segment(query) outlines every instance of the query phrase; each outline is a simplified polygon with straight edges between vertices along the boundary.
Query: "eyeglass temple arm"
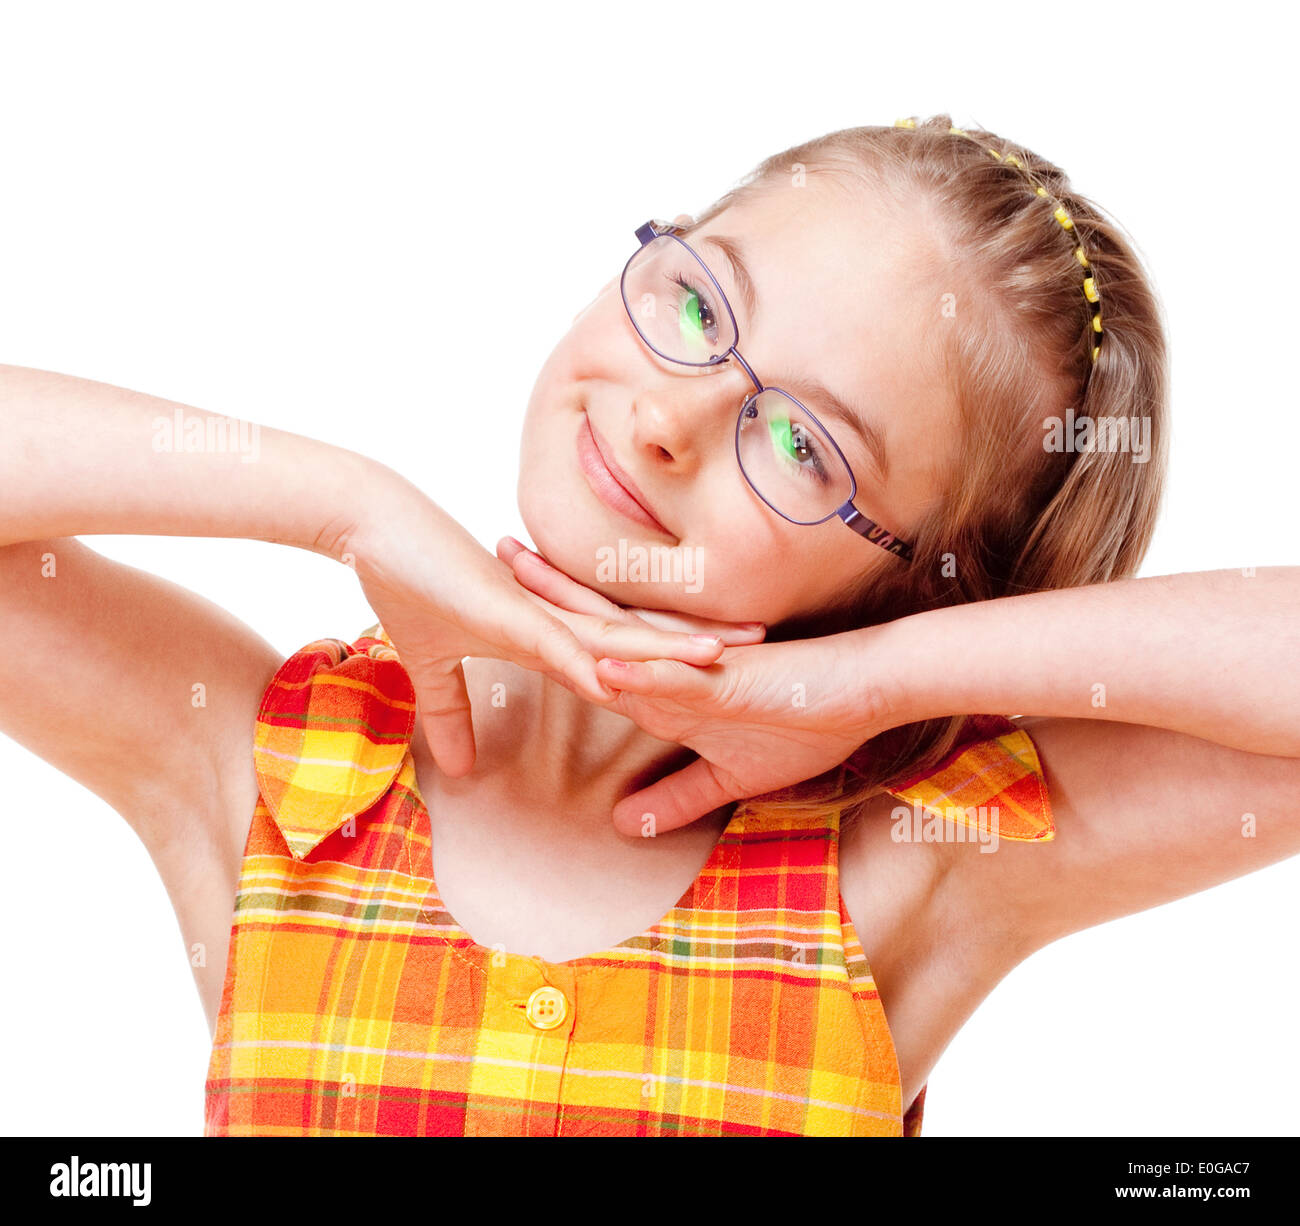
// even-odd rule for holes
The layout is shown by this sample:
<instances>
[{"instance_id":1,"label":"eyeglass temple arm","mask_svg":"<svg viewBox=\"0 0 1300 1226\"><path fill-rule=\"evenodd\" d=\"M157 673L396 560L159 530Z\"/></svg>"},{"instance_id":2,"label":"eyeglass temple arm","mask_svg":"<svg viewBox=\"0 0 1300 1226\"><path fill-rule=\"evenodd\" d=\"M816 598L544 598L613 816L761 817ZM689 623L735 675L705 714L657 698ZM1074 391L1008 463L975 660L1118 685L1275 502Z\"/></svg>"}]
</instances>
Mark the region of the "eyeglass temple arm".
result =
<instances>
[{"instance_id":1,"label":"eyeglass temple arm","mask_svg":"<svg viewBox=\"0 0 1300 1226\"><path fill-rule=\"evenodd\" d=\"M683 227L663 221L653 219L636 228L635 235L640 243L644 245L660 235L682 233Z\"/></svg>"},{"instance_id":2,"label":"eyeglass temple arm","mask_svg":"<svg viewBox=\"0 0 1300 1226\"><path fill-rule=\"evenodd\" d=\"M907 561L911 562L913 555L912 547L859 512L851 501L847 501L835 511L844 523L866 539L889 552Z\"/></svg>"}]
</instances>

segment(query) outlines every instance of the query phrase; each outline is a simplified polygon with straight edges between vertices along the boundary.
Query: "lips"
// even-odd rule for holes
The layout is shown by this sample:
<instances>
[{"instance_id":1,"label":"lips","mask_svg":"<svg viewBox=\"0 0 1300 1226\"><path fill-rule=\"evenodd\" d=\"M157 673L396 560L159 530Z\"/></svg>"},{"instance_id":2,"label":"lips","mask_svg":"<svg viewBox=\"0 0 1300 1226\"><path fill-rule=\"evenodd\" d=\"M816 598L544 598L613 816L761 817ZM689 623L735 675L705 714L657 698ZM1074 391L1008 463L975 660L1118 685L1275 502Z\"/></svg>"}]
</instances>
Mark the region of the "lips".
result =
<instances>
[{"instance_id":1,"label":"lips","mask_svg":"<svg viewBox=\"0 0 1300 1226\"><path fill-rule=\"evenodd\" d=\"M617 466L607 443L596 434L585 411L577 435L577 447L579 462L588 483L597 495L607 506L640 524L669 536L674 536L651 512L644 497L624 471Z\"/></svg>"}]
</instances>

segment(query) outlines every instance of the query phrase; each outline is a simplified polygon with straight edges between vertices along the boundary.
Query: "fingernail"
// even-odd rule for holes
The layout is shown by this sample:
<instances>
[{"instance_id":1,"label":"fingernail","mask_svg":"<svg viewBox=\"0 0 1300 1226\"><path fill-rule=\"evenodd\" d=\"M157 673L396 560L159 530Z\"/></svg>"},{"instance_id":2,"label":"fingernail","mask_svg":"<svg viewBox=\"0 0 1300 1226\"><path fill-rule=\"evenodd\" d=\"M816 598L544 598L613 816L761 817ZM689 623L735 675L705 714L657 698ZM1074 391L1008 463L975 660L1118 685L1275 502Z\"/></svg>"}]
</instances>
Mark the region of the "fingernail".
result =
<instances>
[{"instance_id":1,"label":"fingernail","mask_svg":"<svg viewBox=\"0 0 1300 1226\"><path fill-rule=\"evenodd\" d=\"M748 630L761 630L765 629L765 623L761 622L749 622L739 623L740 628Z\"/></svg>"},{"instance_id":2,"label":"fingernail","mask_svg":"<svg viewBox=\"0 0 1300 1226\"><path fill-rule=\"evenodd\" d=\"M718 636L702 634L692 634L689 639L695 643L712 647L721 645L721 640Z\"/></svg>"},{"instance_id":3,"label":"fingernail","mask_svg":"<svg viewBox=\"0 0 1300 1226\"><path fill-rule=\"evenodd\" d=\"M539 556L524 548L518 556L519 560L529 562L535 565L545 565Z\"/></svg>"},{"instance_id":4,"label":"fingernail","mask_svg":"<svg viewBox=\"0 0 1300 1226\"><path fill-rule=\"evenodd\" d=\"M606 662L612 667L619 669L629 669L629 664L621 659L611 658L605 658Z\"/></svg>"}]
</instances>

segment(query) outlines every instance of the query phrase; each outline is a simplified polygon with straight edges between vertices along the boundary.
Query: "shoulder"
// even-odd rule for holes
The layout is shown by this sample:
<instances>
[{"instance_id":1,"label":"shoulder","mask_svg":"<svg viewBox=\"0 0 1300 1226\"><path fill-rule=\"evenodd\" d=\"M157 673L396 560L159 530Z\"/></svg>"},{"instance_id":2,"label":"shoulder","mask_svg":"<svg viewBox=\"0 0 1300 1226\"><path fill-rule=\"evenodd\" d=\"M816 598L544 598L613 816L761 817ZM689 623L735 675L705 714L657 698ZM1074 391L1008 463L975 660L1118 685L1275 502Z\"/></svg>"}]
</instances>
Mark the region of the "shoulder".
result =
<instances>
[{"instance_id":1,"label":"shoulder","mask_svg":"<svg viewBox=\"0 0 1300 1226\"><path fill-rule=\"evenodd\" d=\"M995 717L973 717L947 757L936 766L871 797L843 826L841 841L841 896L860 940L887 1015L907 1094L919 1090L951 1038L995 985L1024 955L1011 914L994 887L994 862L1040 854L1055 832L1042 769L1032 740L1014 722ZM991 837L1001 827L1006 837Z\"/></svg>"},{"instance_id":2,"label":"shoulder","mask_svg":"<svg viewBox=\"0 0 1300 1226\"><path fill-rule=\"evenodd\" d=\"M846 907L858 926L857 911L870 919L858 934L904 932L913 959L929 946L949 960L961 948L989 963L990 973L1003 974L1020 956L1010 925L996 895L998 868L1010 860L1023 863L1055 838L1055 827L1045 774L1034 740L1019 722L996 716L971 716L953 747L939 763L881 791L846 822L841 842L841 885Z\"/></svg>"},{"instance_id":3,"label":"shoulder","mask_svg":"<svg viewBox=\"0 0 1300 1226\"><path fill-rule=\"evenodd\" d=\"M247 855L265 853L301 859L334 829L390 787L404 756L415 704L407 699L410 683L390 646L362 634L350 644L339 639L318 639L286 656L266 643L208 681L210 708L218 712L201 747L207 767L185 807L194 819L191 837L144 840L171 900L187 946L225 952ZM224 959L210 958L196 978L209 1026L214 1024L223 982Z\"/></svg>"}]
</instances>

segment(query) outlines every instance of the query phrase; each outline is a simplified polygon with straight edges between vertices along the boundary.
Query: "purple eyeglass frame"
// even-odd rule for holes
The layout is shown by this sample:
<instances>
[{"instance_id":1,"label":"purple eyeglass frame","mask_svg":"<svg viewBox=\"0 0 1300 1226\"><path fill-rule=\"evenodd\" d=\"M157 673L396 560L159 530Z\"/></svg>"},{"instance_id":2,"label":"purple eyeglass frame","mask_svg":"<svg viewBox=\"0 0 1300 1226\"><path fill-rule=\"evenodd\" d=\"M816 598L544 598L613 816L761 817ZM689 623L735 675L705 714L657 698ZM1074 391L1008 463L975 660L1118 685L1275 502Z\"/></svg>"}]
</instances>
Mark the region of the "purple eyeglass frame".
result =
<instances>
[{"instance_id":1,"label":"purple eyeglass frame","mask_svg":"<svg viewBox=\"0 0 1300 1226\"><path fill-rule=\"evenodd\" d=\"M620 292L626 311L636 333L643 343L660 357L675 364L693 367L717 366L734 356L757 390L743 402L737 417L735 440L736 457L742 474L752 490L769 508L789 522L807 526L821 524L837 516L849 527L868 541L909 563L913 557L912 546L862 513L853 503L859 488L851 466L831 434L813 413L794 396L778 387L765 387L738 350L739 330L734 313L719 283L698 253L680 235L685 228L666 222L651 219L635 230L642 249L655 238L665 237L673 239L689 252L708 279L729 317L736 340L725 353L713 356L704 362L689 362L661 352L651 343L638 326L626 293L625 284L628 270L641 248L628 259L620 279ZM740 451L741 427L748 410L751 417L758 411L751 408L754 399L764 391L773 391L788 398L818 426L834 449L850 478L850 491L847 500L832 512L815 521L800 521L788 516L763 496L745 470Z\"/></svg>"}]
</instances>

